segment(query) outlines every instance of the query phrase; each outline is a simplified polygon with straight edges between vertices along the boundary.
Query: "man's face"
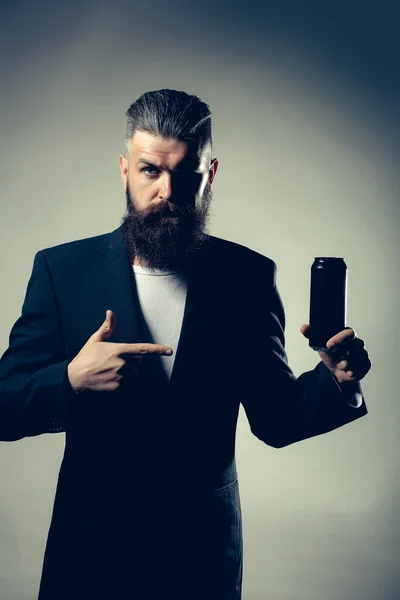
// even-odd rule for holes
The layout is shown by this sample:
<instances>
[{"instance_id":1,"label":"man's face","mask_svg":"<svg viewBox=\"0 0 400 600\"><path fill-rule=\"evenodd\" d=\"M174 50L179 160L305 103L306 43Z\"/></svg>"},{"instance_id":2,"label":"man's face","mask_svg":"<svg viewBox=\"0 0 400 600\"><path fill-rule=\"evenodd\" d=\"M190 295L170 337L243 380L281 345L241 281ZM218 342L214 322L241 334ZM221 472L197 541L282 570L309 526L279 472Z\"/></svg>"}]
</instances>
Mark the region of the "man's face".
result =
<instances>
[{"instance_id":1,"label":"man's face","mask_svg":"<svg viewBox=\"0 0 400 600\"><path fill-rule=\"evenodd\" d=\"M208 147L199 153L197 147L186 142L158 137L144 131L136 131L133 136L129 155L120 157L121 173L127 200L127 208L122 223L122 235L132 260L147 267L160 269L181 268L187 264L187 259L200 248L206 237L206 225L209 206L212 198L211 187L218 165L217 159L212 161Z\"/></svg>"}]
</instances>

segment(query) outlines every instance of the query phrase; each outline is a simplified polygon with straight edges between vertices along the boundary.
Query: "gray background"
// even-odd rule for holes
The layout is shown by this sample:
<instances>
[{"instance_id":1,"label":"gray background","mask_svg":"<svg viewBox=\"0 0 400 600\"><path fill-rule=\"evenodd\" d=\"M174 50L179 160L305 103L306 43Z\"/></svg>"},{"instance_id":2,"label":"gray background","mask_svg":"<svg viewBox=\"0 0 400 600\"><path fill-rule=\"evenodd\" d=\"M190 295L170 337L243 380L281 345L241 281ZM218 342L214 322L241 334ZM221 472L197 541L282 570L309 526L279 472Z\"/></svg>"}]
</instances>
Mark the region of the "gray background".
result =
<instances>
[{"instance_id":1,"label":"gray background","mask_svg":"<svg viewBox=\"0 0 400 600\"><path fill-rule=\"evenodd\" d=\"M274 259L278 267L277 280L287 315L286 339L289 362L296 375L313 368L319 359L298 329L308 318L310 268L315 255L343 256L348 266L348 322L365 342L374 366L362 384L369 412L365 418L331 433L279 450L269 448L251 435L244 413L240 413L237 453L244 521L244 600L394 600L399 597L399 448L397 436L399 412L396 378L399 331L398 307L399 279L399 46L395 3L335 2L218 3L150 2L69 2L60 7L48 1L3 3L1 25L1 160L0 269L2 286L0 332L0 352L7 348L9 331L19 315L35 253L45 247L109 231L118 226L126 204L117 163L123 144L126 108L143 92L168 86L200 95L213 109L214 155L221 161L215 182L210 232L248 246ZM36 599L46 537L64 443L64 433L0 444L0 600ZM221 352L238 353L218 339L209 342L221 344ZM246 272L239 272L240 284L246 286Z\"/></svg>"}]
</instances>

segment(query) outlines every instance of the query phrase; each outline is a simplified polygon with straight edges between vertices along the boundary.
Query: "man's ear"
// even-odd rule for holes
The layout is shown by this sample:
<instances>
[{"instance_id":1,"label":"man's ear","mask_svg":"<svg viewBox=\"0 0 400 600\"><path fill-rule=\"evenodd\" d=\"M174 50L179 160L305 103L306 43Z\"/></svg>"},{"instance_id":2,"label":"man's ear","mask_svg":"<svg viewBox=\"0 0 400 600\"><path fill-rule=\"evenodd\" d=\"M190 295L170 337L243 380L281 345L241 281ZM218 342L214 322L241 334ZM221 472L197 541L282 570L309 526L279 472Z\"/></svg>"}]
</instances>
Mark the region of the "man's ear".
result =
<instances>
[{"instance_id":1,"label":"man's ear","mask_svg":"<svg viewBox=\"0 0 400 600\"><path fill-rule=\"evenodd\" d=\"M217 158L213 158L211 164L209 171L209 177L208 181L210 185L212 184L216 174L218 167L219 163Z\"/></svg>"},{"instance_id":2,"label":"man's ear","mask_svg":"<svg viewBox=\"0 0 400 600\"><path fill-rule=\"evenodd\" d=\"M121 175L125 191L127 186L128 170L128 161L125 155L120 155L119 159Z\"/></svg>"}]
</instances>

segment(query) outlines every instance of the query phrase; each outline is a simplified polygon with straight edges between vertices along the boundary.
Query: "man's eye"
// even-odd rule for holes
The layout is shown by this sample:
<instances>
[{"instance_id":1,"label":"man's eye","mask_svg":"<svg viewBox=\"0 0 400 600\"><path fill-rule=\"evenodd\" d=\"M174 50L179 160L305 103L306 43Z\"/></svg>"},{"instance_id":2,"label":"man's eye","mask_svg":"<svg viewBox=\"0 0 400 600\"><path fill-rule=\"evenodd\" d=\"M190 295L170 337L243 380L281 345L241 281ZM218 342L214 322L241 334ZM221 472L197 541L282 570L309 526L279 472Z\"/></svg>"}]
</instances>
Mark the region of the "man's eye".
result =
<instances>
[{"instance_id":1,"label":"man's eye","mask_svg":"<svg viewBox=\"0 0 400 600\"><path fill-rule=\"evenodd\" d=\"M159 170L154 167L146 167L141 170L142 172L146 172L151 175L151 174L155 174L159 172Z\"/></svg>"}]
</instances>

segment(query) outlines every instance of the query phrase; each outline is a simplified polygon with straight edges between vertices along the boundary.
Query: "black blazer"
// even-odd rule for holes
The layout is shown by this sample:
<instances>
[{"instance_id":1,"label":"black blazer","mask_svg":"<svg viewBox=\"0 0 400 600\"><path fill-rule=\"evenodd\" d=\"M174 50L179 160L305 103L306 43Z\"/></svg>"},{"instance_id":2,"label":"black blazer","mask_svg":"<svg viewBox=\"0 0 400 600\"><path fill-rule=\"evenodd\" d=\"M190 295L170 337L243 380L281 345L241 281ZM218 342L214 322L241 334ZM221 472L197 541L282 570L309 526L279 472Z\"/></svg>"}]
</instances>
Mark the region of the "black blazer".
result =
<instances>
[{"instance_id":1,"label":"black blazer","mask_svg":"<svg viewBox=\"0 0 400 600\"><path fill-rule=\"evenodd\" d=\"M89 554L99 545L98 531L111 536L118 530L138 532L143 515L157 515L158 520L174 511L200 510L210 493L232 485L237 479L235 463L235 433L240 402L244 406L252 432L270 447L279 448L342 426L368 413L365 405L353 409L343 397L338 383L322 362L296 379L289 367L284 347L285 314L275 283L275 262L241 245L211 236L191 264L188 274L188 290L183 323L171 379L164 386L146 377L146 362L156 357L145 357L145 367L139 376L132 377L128 356L120 386L115 392L73 394L67 376L67 365L104 320L107 308L115 311L116 323L110 342L149 342L141 323L134 276L119 226L113 232L48 248L36 253L21 314L10 332L9 346L0 360L0 441L14 441L28 436L65 431L66 444L58 482L47 549L47 562L57 573L63 560L68 562L84 546ZM169 340L155 340L168 346ZM108 525L112 513L113 528Z\"/></svg>"}]
</instances>

